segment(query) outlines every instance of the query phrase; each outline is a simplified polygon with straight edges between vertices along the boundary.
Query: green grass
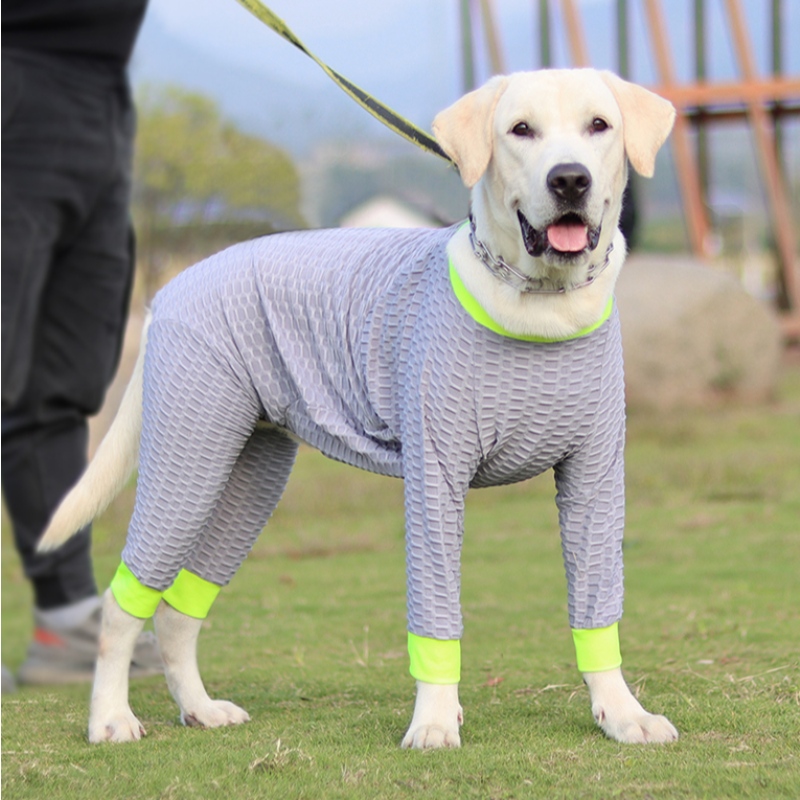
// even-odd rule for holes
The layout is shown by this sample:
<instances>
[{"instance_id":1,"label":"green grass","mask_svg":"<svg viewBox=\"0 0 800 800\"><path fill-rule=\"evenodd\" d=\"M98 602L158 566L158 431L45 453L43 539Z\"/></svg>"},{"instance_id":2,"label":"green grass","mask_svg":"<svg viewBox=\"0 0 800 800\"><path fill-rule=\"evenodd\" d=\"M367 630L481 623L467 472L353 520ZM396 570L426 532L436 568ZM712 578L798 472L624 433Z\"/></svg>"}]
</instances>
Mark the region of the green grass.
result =
<instances>
[{"instance_id":1,"label":"green grass","mask_svg":"<svg viewBox=\"0 0 800 800\"><path fill-rule=\"evenodd\" d=\"M626 557L626 613L621 628L626 675L647 708L667 714L682 732L680 741L670 746L625 747L605 739L592 722L585 689L573 665L551 475L508 489L473 492L469 499L463 567L463 599L466 627L461 695L466 717L461 751L407 752L397 748L412 711L413 691L405 654L402 488L400 482L359 473L303 450L285 500L245 566L218 600L201 638L201 665L211 694L241 703L253 717L246 726L210 731L183 729L162 680L148 679L132 685L131 702L149 732L140 744L124 746L88 746L85 735L89 687L21 690L2 699L2 797L6 798L468 798L798 798L800 781L800 372L787 371L778 400L768 407L723 409L663 416L632 415L629 425ZM30 634L30 597L5 525L2 542L2 642L4 663L19 666ZM130 488L98 524L95 544L98 581L105 586L116 565L132 497Z\"/></svg>"}]
</instances>

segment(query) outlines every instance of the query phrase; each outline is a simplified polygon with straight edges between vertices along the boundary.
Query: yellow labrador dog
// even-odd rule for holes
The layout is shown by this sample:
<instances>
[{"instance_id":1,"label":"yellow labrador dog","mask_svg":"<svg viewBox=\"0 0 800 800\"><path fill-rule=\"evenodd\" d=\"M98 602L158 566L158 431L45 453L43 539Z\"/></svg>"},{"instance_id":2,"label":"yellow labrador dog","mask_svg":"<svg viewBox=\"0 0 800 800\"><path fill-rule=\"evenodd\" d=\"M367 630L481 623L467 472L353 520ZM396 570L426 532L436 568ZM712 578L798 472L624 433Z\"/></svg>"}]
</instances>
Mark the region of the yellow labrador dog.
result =
<instances>
[{"instance_id":1,"label":"yellow labrador dog","mask_svg":"<svg viewBox=\"0 0 800 800\"><path fill-rule=\"evenodd\" d=\"M90 713L90 741L137 741L145 731L128 704L128 663L144 618L154 617L169 687L185 724L211 727L247 721L245 710L207 695L196 664L197 636L217 592L230 580L279 500L300 439L345 463L405 479L410 670L417 683L416 704L403 747L460 746L460 549L466 489L521 480L554 468L577 662L590 691L593 716L607 735L621 742L669 742L678 736L669 720L645 711L629 690L621 674L617 623L621 615L624 404L619 327L612 294L626 251L618 223L629 162L640 175L652 176L656 154L671 130L675 111L667 101L610 73L588 70L544 70L496 77L436 116L433 132L473 193L470 222L444 231L336 231L281 234L231 248L183 273L156 297L135 372L119 414L85 475L60 506L40 546L54 549L110 502L139 459L137 501L120 567L105 597L103 627Z\"/></svg>"}]
</instances>

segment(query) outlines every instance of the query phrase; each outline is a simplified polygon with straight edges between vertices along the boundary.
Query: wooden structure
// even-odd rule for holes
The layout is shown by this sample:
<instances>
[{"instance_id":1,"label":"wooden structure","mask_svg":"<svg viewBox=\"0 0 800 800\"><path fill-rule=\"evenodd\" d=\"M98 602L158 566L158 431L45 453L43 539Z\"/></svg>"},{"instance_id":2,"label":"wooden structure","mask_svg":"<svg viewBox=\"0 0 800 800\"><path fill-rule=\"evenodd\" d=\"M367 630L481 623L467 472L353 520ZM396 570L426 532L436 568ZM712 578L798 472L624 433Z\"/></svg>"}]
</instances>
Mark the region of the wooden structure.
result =
<instances>
[{"instance_id":1,"label":"wooden structure","mask_svg":"<svg viewBox=\"0 0 800 800\"><path fill-rule=\"evenodd\" d=\"M772 46L772 75L759 76L741 0L714 0L721 3L738 66L739 80L731 82L708 82L706 72L706 0L692 0L694 15L695 82L688 84L677 81L661 0L615 0L618 56L617 72L624 77L629 76L629 16L631 3L641 2L659 82L651 88L674 103L679 111L671 141L691 250L700 258L710 257L711 225L707 210L708 183L707 126L734 119L746 119L753 133L760 176L768 202L781 283L779 303L786 337L800 340L800 258L791 213L790 198L781 167L781 120L788 115L800 114L800 76L784 76L781 37L783 22L782 0L758 0L771 16ZM465 88L475 86L474 30L480 25L484 32L491 72L504 72L504 61L497 28L495 0L461 0ZM582 23L580 0L532 0L538 12L539 46L539 67L552 65L551 32L553 6L559 4L573 66L591 66ZM698 128L694 147L690 134L692 127Z\"/></svg>"}]
</instances>

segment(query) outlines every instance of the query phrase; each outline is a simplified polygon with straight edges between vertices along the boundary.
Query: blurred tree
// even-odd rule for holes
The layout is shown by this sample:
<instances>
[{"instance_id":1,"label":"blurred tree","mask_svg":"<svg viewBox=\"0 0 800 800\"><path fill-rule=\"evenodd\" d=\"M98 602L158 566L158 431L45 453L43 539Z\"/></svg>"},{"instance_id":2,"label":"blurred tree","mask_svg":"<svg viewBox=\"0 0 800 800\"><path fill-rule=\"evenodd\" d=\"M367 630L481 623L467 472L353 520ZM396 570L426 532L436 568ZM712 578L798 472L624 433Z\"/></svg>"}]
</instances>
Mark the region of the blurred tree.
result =
<instances>
[{"instance_id":1,"label":"blurred tree","mask_svg":"<svg viewBox=\"0 0 800 800\"><path fill-rule=\"evenodd\" d=\"M148 299L157 289L171 257L177 254L193 259L234 242L276 231L306 227L300 211L300 182L298 173L289 155L271 143L241 131L223 117L213 100L175 87L150 87L143 88L136 101L139 117L135 156L133 205L139 243L140 262Z\"/></svg>"}]
</instances>

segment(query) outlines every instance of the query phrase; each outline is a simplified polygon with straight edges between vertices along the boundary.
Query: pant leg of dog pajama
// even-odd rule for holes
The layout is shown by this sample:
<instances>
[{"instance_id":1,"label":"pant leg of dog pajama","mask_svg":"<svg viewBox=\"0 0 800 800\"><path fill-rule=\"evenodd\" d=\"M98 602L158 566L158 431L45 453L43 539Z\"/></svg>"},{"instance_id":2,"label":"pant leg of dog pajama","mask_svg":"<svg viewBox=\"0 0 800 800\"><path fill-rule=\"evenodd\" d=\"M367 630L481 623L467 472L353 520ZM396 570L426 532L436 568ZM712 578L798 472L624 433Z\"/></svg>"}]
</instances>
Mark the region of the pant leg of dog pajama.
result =
<instances>
[{"instance_id":1,"label":"pant leg of dog pajama","mask_svg":"<svg viewBox=\"0 0 800 800\"><path fill-rule=\"evenodd\" d=\"M254 542L282 493L295 453L294 445L281 435L255 429L262 407L240 364L228 353L219 352L186 326L174 321L153 321L148 338L139 475L136 503L120 567L110 587L122 609L142 619L152 616L162 596L180 612L199 618L206 616L221 586L230 579Z\"/></svg>"},{"instance_id":2,"label":"pant leg of dog pajama","mask_svg":"<svg viewBox=\"0 0 800 800\"><path fill-rule=\"evenodd\" d=\"M293 466L298 447L297 443L278 430L256 428L239 456L218 504L185 570L217 586L227 585L236 573L271 516L281 498ZM172 591L180 589L180 581L176 581L163 597L175 607L177 600Z\"/></svg>"}]
</instances>

